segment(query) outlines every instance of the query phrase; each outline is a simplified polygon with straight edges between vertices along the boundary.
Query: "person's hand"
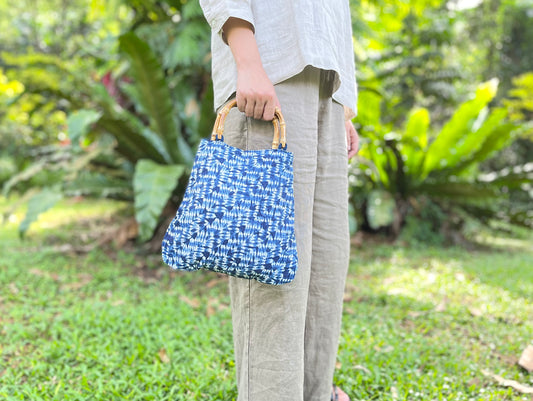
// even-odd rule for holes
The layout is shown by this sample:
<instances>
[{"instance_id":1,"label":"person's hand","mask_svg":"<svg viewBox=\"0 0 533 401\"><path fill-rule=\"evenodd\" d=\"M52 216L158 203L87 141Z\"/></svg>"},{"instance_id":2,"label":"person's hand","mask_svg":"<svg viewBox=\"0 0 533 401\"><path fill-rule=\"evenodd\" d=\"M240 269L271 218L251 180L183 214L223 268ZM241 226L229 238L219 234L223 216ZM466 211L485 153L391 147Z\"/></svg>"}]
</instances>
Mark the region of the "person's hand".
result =
<instances>
[{"instance_id":1,"label":"person's hand","mask_svg":"<svg viewBox=\"0 0 533 401\"><path fill-rule=\"evenodd\" d=\"M245 113L245 116L271 121L274 117L275 108L280 106L274 87L261 65L244 68L238 70L237 90L236 93L237 107L240 111Z\"/></svg>"},{"instance_id":2,"label":"person's hand","mask_svg":"<svg viewBox=\"0 0 533 401\"><path fill-rule=\"evenodd\" d=\"M359 147L359 137L357 132L351 121L352 120L346 120L345 123L346 132L347 140L348 159L350 159L358 153Z\"/></svg>"},{"instance_id":3,"label":"person's hand","mask_svg":"<svg viewBox=\"0 0 533 401\"><path fill-rule=\"evenodd\" d=\"M223 31L232 52L237 68L237 83L236 94L237 108L247 116L257 119L270 120L274 119L275 108L280 106L274 87L263 68L252 25L247 21L237 18L229 18L223 27Z\"/></svg>"}]
</instances>

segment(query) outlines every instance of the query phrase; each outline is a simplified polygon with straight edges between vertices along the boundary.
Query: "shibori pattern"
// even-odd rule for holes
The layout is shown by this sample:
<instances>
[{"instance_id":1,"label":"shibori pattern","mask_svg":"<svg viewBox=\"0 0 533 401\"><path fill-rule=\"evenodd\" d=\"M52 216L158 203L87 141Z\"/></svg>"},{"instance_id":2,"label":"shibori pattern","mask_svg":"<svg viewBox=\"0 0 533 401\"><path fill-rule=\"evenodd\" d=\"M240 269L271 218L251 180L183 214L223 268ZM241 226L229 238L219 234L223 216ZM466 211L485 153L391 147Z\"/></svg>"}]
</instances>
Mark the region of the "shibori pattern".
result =
<instances>
[{"instance_id":1,"label":"shibori pattern","mask_svg":"<svg viewBox=\"0 0 533 401\"><path fill-rule=\"evenodd\" d=\"M282 141L278 146L275 138L273 149L257 150L241 150L224 143L221 128L215 137L218 121L223 125L224 117L219 115L211 141L204 139L200 143L184 198L175 217L169 226L162 243L162 254L164 262L174 269L193 271L202 268L234 276L276 285L291 282L294 278L297 266L297 255L294 231L293 154L287 151L283 131ZM235 103L231 102L225 108L227 112Z\"/></svg>"}]
</instances>

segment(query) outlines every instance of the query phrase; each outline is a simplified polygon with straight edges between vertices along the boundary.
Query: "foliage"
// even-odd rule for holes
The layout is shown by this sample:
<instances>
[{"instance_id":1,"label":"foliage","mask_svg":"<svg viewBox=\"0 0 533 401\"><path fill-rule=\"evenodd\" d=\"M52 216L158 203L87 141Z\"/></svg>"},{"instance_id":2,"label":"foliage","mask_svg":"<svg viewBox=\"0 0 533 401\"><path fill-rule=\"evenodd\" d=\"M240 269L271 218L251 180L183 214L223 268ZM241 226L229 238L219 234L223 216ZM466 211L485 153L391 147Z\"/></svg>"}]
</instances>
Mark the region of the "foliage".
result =
<instances>
[{"instance_id":1,"label":"foliage","mask_svg":"<svg viewBox=\"0 0 533 401\"><path fill-rule=\"evenodd\" d=\"M46 211L55 205L58 201L62 199L62 193L56 189L48 188L33 196L28 203L28 212L23 220L20 225L19 230L20 233L24 232L27 230L31 223L37 220L38 215Z\"/></svg>"},{"instance_id":2,"label":"foliage","mask_svg":"<svg viewBox=\"0 0 533 401\"><path fill-rule=\"evenodd\" d=\"M177 184L179 179L185 171L185 166L181 165L171 165L163 166L149 160L143 159L136 164L134 179L136 219L140 226L140 240L147 240L151 238L153 229L157 226L161 213Z\"/></svg>"},{"instance_id":3,"label":"foliage","mask_svg":"<svg viewBox=\"0 0 533 401\"><path fill-rule=\"evenodd\" d=\"M531 3L517 1L514 6L507 6L504 10L503 20L504 30L502 38L499 68L499 73L502 77L502 81L505 90L510 88L515 77L529 71L533 70L533 44L531 40L533 36L533 4Z\"/></svg>"},{"instance_id":4,"label":"foliage","mask_svg":"<svg viewBox=\"0 0 533 401\"><path fill-rule=\"evenodd\" d=\"M79 92L71 77L77 72L83 74L76 62L64 62L56 56L37 54L18 55L4 52L0 54L0 60L6 68L6 76L20 83L20 90L7 106L6 111L0 115L2 123L0 127L1 137L14 148L21 148L26 149L32 146L44 146L53 144L65 138L63 126L66 121L65 105L76 97ZM57 97L61 97L67 101L58 102Z\"/></svg>"},{"instance_id":5,"label":"foliage","mask_svg":"<svg viewBox=\"0 0 533 401\"><path fill-rule=\"evenodd\" d=\"M529 169L533 168L531 163L533 151L533 73L527 73L519 76L512 80L514 85L508 93L508 98L504 98L500 101L509 111L509 119L516 123L523 124L524 129L521 135L508 147L503 149L494 157L481 165L481 170L486 174L490 175L493 171L506 171L510 169L516 169L521 165L529 166ZM528 213L531 209L530 205L533 194L533 185L531 181L528 183L524 183L518 188L508 187L508 196L510 200L510 206L525 218L528 218Z\"/></svg>"},{"instance_id":6,"label":"foliage","mask_svg":"<svg viewBox=\"0 0 533 401\"><path fill-rule=\"evenodd\" d=\"M121 24L129 19L127 9L121 6L121 0L48 0L44 1L20 0L21 1L0 4L0 38L3 50L10 52L25 53L41 53L65 56L65 60L81 51L87 54L99 48L109 34L118 34Z\"/></svg>"},{"instance_id":7,"label":"foliage","mask_svg":"<svg viewBox=\"0 0 533 401\"><path fill-rule=\"evenodd\" d=\"M170 172L165 181L177 183L165 200L147 207L144 220L137 209L143 240L149 237L180 200L197 143L208 132L213 119L209 56L210 31L197 0L140 0L49 0L34 2L23 0L15 4L0 4L0 38L2 42L0 86L10 89L0 95L0 184L5 183L4 192L20 191L29 200L37 188L59 188L62 195L106 196L135 201L136 163L155 162L160 170ZM509 100L502 103L514 75L530 70L530 3L493 0L462 8L464 2L436 0L350 1L361 104L357 121L361 135L371 139L363 148L377 153L360 158L354 180L351 226L364 228L381 226L388 219L398 231L406 215L420 216L421 210L411 200L435 190L429 184L440 186L448 179L446 196L441 192L439 204L448 214L464 215L454 209L456 204L486 219L491 213L478 202L464 202L464 184L481 186L493 196L509 188L503 195L513 203L494 202L514 221L527 221L528 184L518 180L495 191L485 189L512 181L505 168L508 164L518 168L527 163L532 142L522 137L483 165L468 161L468 149L474 149L478 159L492 147L479 148L472 133L480 131L476 124L483 124L482 135L490 131L482 121L494 121L502 131L509 132L513 123L527 132L530 122L528 77L517 80ZM500 92L476 118L466 114L473 128L460 125L459 106L474 89L474 82L488 81L494 77L501 78ZM438 153L457 139L461 139L455 155ZM385 197L393 199L394 212L385 211ZM442 159L460 171L435 165ZM138 186L150 191L155 189L147 182ZM451 196L458 200L444 205ZM385 219L378 223L370 215ZM477 178L493 179L490 184ZM505 118L503 108L511 111ZM178 180L176 171L183 171Z\"/></svg>"},{"instance_id":8,"label":"foliage","mask_svg":"<svg viewBox=\"0 0 533 401\"><path fill-rule=\"evenodd\" d=\"M533 72L529 72L513 78L513 83L514 87L508 92L509 99L504 99L503 103L510 111L510 117L512 120L523 121L533 120ZM533 140L533 131L528 134Z\"/></svg>"},{"instance_id":9,"label":"foliage","mask_svg":"<svg viewBox=\"0 0 533 401\"><path fill-rule=\"evenodd\" d=\"M435 136L431 137L429 112L423 108L413 110L408 117L402 132L395 132L393 125L382 125L375 114L364 112L359 116L363 127L373 127L373 131L363 131L362 136L370 139L361 146L359 163L354 168L353 184L354 202L361 203L357 198L363 187L369 195L366 199L366 222L371 228L392 225L395 232L399 232L401 225L409 214L419 215L425 207L419 200L425 198L451 212L457 206L485 221L494 216L530 226L533 222L531 217L521 209L512 209L506 201L505 189L518 188L532 180L532 168L528 165L489 174L480 174L479 164L507 145L526 128L507 119L507 110L500 108L489 109L488 104L496 95L497 81L490 81L479 86L474 97L463 103ZM374 94L363 93L360 101L370 105ZM390 208L390 202L386 202L387 197L395 199L396 208ZM376 190L386 191L387 196L376 196ZM373 217L378 213L382 214L378 225ZM366 102L367 95L371 101Z\"/></svg>"},{"instance_id":10,"label":"foliage","mask_svg":"<svg viewBox=\"0 0 533 401\"><path fill-rule=\"evenodd\" d=\"M461 66L456 63L453 57L447 56L455 38L455 14L444 7L443 2L438 1L376 2L361 2L359 13L352 13L354 26L356 62L359 86L362 91L369 90L381 96L379 104L372 106L381 108L383 123L402 124L408 111L415 107L423 107L428 109L434 121L440 122L450 115L460 98L457 87L463 77ZM367 24L360 37L358 33L362 24ZM361 15L369 16L361 22Z\"/></svg>"},{"instance_id":11,"label":"foliage","mask_svg":"<svg viewBox=\"0 0 533 401\"><path fill-rule=\"evenodd\" d=\"M86 194L109 194L114 197L124 198L131 189L124 188L122 176L127 175L127 170L116 173L117 161L108 152L109 140L89 148L70 147L67 136L68 112L91 102L88 96L97 69L107 62L100 56L109 54L113 47L110 37L120 31L120 27L128 17L118 1L84 0L63 1L51 0L35 2L23 0L9 5L0 4L0 37L3 51L0 55L0 64L9 80L19 83L20 89L0 113L0 148L9 156L1 155L2 160L8 159L11 166L10 173L0 178L0 184L4 184L4 194L14 189L24 193L32 206L28 211L28 219L21 227L21 234L27 229L29 223L36 218L40 209L38 199L48 193L61 191L62 196ZM37 194L33 187L44 189L42 194ZM108 184L118 182L113 189ZM97 189L94 184L98 182L102 185ZM85 188L81 188L81 182L87 184Z\"/></svg>"},{"instance_id":12,"label":"foliage","mask_svg":"<svg viewBox=\"0 0 533 401\"><path fill-rule=\"evenodd\" d=\"M58 101L67 101L70 112L67 121L69 140L73 145L68 147L73 165L79 165L78 159L90 148L98 149L90 163L83 163L90 171L97 170L99 174L80 174L78 169L73 172L71 164L63 164L62 170L69 179L69 186L60 185L65 192L75 190L86 195L106 194L111 196L118 191L135 186L136 212L142 240L149 240L160 221L159 217L170 199L178 200L184 189L184 182L178 179L192 162L194 149L202 134L197 131L206 127L198 122L202 116L211 121L212 98L205 55L198 53L199 46L191 46L189 42L209 34L198 4L191 2L168 9L154 21L139 24L135 30L122 34L118 39L120 52L117 67L105 73L99 83L89 82L77 72L73 73L60 59L48 57L46 66L54 73L67 73L67 81L72 81L76 90L62 90L56 77L41 83L41 87L26 86L27 93L47 91ZM35 164L27 168L5 185L4 193L8 193L16 185L31 178L47 163L37 159ZM159 167L152 164L151 171L156 172L159 180L171 186L164 191L150 182L152 176L136 165L139 161L159 163ZM114 164L103 165L98 159L111 140L119 158ZM102 182L102 177L118 177L119 180ZM158 199L158 202L143 203L143 199ZM98 181L106 190L98 191ZM152 4L159 11L161 4ZM182 46L176 47L173 42L180 42ZM166 41L170 46L160 46ZM59 177L58 181L63 182L65 178ZM35 210L28 211L35 215Z\"/></svg>"},{"instance_id":13,"label":"foliage","mask_svg":"<svg viewBox=\"0 0 533 401\"><path fill-rule=\"evenodd\" d=\"M0 40L2 44L2 52L0 56L0 67L10 79L20 81L25 88L16 102L12 102L7 110L7 117L0 114L0 138L7 138L18 147L49 145L65 139L64 125L68 108L80 106L68 104L79 94L78 84L88 84L87 78L94 75L94 68L104 64L101 56L110 55L113 49L113 41L109 40L112 35L117 35L121 27L128 19L126 10L119 5L119 0L106 1L98 0L72 0L67 2L60 0L50 0L35 2L31 0L23 0L13 3L0 5ZM82 79L77 80L73 79L76 75ZM17 163L22 168L24 163Z\"/></svg>"},{"instance_id":14,"label":"foliage","mask_svg":"<svg viewBox=\"0 0 533 401\"><path fill-rule=\"evenodd\" d=\"M9 107L13 101L17 98L24 89L23 84L16 80L9 80L0 67L0 121L4 121L3 128L0 128L0 185L9 179L10 176L17 172L17 167L14 156L16 149L13 143L15 135L7 135L5 126L11 127L17 123L17 114L13 113Z\"/></svg>"},{"instance_id":15,"label":"foliage","mask_svg":"<svg viewBox=\"0 0 533 401\"><path fill-rule=\"evenodd\" d=\"M231 400L236 398L230 306L226 280L210 273L173 273L163 266L158 255L138 255L134 248L116 252L97 248L85 255L63 250L65 243L85 244L111 232L117 222L110 217L122 206L109 201L85 201L62 200L60 207L43 214L30 235L31 244L17 241L17 222L23 217L19 214L0 231L0 286L2 335L10 340L2 342L0 395L2 399L61 400ZM522 350L531 340L533 307L529 301L533 295L530 243L522 249L509 247L469 252L459 248L414 248L373 244L356 250L348 275L340 347L335 381L354 399L389 399L430 400L444 397L451 400L523 400L523 394L498 385L480 372L487 370L528 385L530 377L514 363ZM0 198L0 214L8 207L4 198Z\"/></svg>"},{"instance_id":16,"label":"foliage","mask_svg":"<svg viewBox=\"0 0 533 401\"><path fill-rule=\"evenodd\" d=\"M508 174L509 165L520 171L523 165L527 170L533 143L525 137L531 132L531 115L527 113L519 118L517 107L524 111L525 101L515 94L526 96L529 92L523 79L514 81L516 88L509 95L513 101L501 100L509 88L511 76L532 69L527 49L532 42L529 21L532 15L530 5L514 1L503 2L496 0L468 6L462 2L428 3L412 1L402 4L395 2L361 2L357 13L353 14L355 41L361 99L358 119L359 131L364 137L380 130L378 143L373 150L390 152L392 144L386 145L383 134L405 136L405 117L413 110L424 109L435 133L453 116L460 100L468 97L473 83L498 77L501 82L499 93L491 102L491 108L501 105L510 112L509 121L523 126L521 132L515 131L514 140L476 168L481 173ZM394 231L398 231L404 216L418 216L418 223L410 226L420 227L424 225L419 218L423 209L408 202L392 213L386 210L385 201L380 198L373 198L381 204L370 209L372 194L383 193L380 186L368 181L364 185L353 176L351 181L358 182L357 187L352 189L352 207L363 209L362 219L366 228L375 226L368 211L386 216ZM527 211L531 196L530 184L523 180L520 186L495 188L506 201L497 200L491 210L504 209L497 218L509 218L514 221L531 222L531 217ZM445 212L455 223L443 222L441 228L459 229L466 216L452 207ZM424 157L421 145L411 155L402 154L406 149L403 143L397 143L402 149L399 154L416 164L418 158ZM481 210L478 204L471 212L486 219L493 213ZM414 124L421 124L424 131L424 119L421 115ZM439 141L434 145L447 151L446 145ZM438 180L455 179L455 174L450 174ZM468 180L474 180L475 173L467 169L464 174L473 174ZM367 166L361 170L370 175L371 167ZM401 175L392 175L391 180L401 179Z\"/></svg>"},{"instance_id":17,"label":"foliage","mask_svg":"<svg viewBox=\"0 0 533 401\"><path fill-rule=\"evenodd\" d=\"M442 246L446 241L442 228L452 216L445 214L440 206L424 196L417 199L418 205L417 213L410 214L405 217L405 224L398 239L406 243L410 246L418 246L422 244L425 246Z\"/></svg>"},{"instance_id":18,"label":"foliage","mask_svg":"<svg viewBox=\"0 0 533 401\"><path fill-rule=\"evenodd\" d=\"M21 172L10 177L5 183L3 189L4 195L13 192L14 187L25 193L20 202L28 201L26 217L21 223L19 229L22 238L33 222L37 220L39 214L47 210L64 197L92 195L101 196L117 199L131 199L134 193L126 180L131 179L131 173L121 160L116 160L112 151L112 143L107 139L85 148L77 148L67 144L36 148L30 156L36 161Z\"/></svg>"}]
</instances>

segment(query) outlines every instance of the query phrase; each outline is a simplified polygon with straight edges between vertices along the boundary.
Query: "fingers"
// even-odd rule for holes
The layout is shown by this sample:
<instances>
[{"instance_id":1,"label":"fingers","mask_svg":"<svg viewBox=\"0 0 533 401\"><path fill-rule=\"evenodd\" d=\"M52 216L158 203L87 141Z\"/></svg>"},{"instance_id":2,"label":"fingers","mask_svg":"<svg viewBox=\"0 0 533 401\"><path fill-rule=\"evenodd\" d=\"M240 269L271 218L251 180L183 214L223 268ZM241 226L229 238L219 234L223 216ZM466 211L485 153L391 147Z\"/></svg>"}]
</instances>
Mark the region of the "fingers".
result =
<instances>
[{"instance_id":1,"label":"fingers","mask_svg":"<svg viewBox=\"0 0 533 401\"><path fill-rule=\"evenodd\" d=\"M351 134L350 146L348 149L348 159L350 159L356 155L358 151L358 137L356 132L355 129L354 130Z\"/></svg>"},{"instance_id":2,"label":"fingers","mask_svg":"<svg viewBox=\"0 0 533 401\"><path fill-rule=\"evenodd\" d=\"M354 153L354 155L358 153L359 149L359 136L356 130L355 132L354 141L352 141L352 149Z\"/></svg>"},{"instance_id":3,"label":"fingers","mask_svg":"<svg viewBox=\"0 0 533 401\"><path fill-rule=\"evenodd\" d=\"M273 119L275 114L275 107L279 107L279 103L275 103L273 99L272 101L266 103L264 107L263 119L269 121Z\"/></svg>"},{"instance_id":4,"label":"fingers","mask_svg":"<svg viewBox=\"0 0 533 401\"><path fill-rule=\"evenodd\" d=\"M348 158L350 159L357 154L357 153L359 149L359 139L358 134L355 128L351 122L352 121L346 121L345 123L347 140L348 154Z\"/></svg>"},{"instance_id":5,"label":"fingers","mask_svg":"<svg viewBox=\"0 0 533 401\"><path fill-rule=\"evenodd\" d=\"M264 118L263 117L265 104L264 103L260 101L256 101L253 111L253 118L258 119Z\"/></svg>"},{"instance_id":6,"label":"fingers","mask_svg":"<svg viewBox=\"0 0 533 401\"><path fill-rule=\"evenodd\" d=\"M348 159L350 159L354 157L357 153L357 149L353 149L349 151L348 154Z\"/></svg>"},{"instance_id":7,"label":"fingers","mask_svg":"<svg viewBox=\"0 0 533 401\"><path fill-rule=\"evenodd\" d=\"M351 141L352 141L352 137L349 126L347 125L347 121L345 124L346 130L346 136L347 148L348 152L350 152L352 148Z\"/></svg>"},{"instance_id":8,"label":"fingers","mask_svg":"<svg viewBox=\"0 0 533 401\"><path fill-rule=\"evenodd\" d=\"M248 97L248 99L245 95L239 94L237 96L237 108L247 116L256 119L260 119L270 121L274 118L275 112L275 108L279 107L279 103L276 98L272 98L265 100L260 98Z\"/></svg>"},{"instance_id":9,"label":"fingers","mask_svg":"<svg viewBox=\"0 0 533 401\"><path fill-rule=\"evenodd\" d=\"M247 105L246 99L240 91L237 91L236 95L237 107L240 112L245 113L246 103Z\"/></svg>"},{"instance_id":10,"label":"fingers","mask_svg":"<svg viewBox=\"0 0 533 401\"><path fill-rule=\"evenodd\" d=\"M237 106L240 111L244 113L247 117L271 121L274 117L275 107L279 107L279 102L273 85L264 71L262 67L258 68L248 68L239 70L237 80Z\"/></svg>"}]
</instances>

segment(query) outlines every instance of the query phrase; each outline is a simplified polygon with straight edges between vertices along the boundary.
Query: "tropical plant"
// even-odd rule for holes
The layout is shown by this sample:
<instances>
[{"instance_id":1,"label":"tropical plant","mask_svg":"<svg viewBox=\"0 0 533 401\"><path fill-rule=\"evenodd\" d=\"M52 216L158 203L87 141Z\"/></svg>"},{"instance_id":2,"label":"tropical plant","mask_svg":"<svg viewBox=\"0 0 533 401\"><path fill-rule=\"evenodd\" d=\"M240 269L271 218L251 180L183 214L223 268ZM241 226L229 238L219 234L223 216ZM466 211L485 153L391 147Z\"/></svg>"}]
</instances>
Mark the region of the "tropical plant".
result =
<instances>
[{"instance_id":1,"label":"tropical plant","mask_svg":"<svg viewBox=\"0 0 533 401\"><path fill-rule=\"evenodd\" d=\"M10 72L16 72L22 89L11 102L3 118L2 128L13 128L1 136L9 142L16 157L16 169L20 173L12 174L3 186L3 194L7 195L15 189L23 195L20 202L29 201L29 208L25 219L20 228L21 236L39 214L51 207L64 196L87 194L99 195L103 194L120 199L131 198L131 192L123 180L129 173L111 153L112 143L107 139L98 143L87 143L83 146L71 145L66 133L68 127L74 131L80 123L74 118L67 119L66 112L70 109L82 107L90 102L89 96L92 86L87 80L90 70L87 64L80 65L78 58L63 60L59 56L33 53L22 55L2 53L2 60ZM18 118L10 125L11 116Z\"/></svg>"},{"instance_id":2,"label":"tropical plant","mask_svg":"<svg viewBox=\"0 0 533 401\"><path fill-rule=\"evenodd\" d=\"M40 1L32 9L28 0L16 4L0 5L0 38L3 43L0 64L7 83L21 82L17 93L7 98L0 93L0 149L0 181L10 178L3 187L5 195L15 190L25 194L22 201L33 197L21 234L40 213L61 197L75 195L108 196L134 202L142 240L149 239L167 215L171 215L180 201L197 142L208 132L213 118L209 58L209 30L196 0L104 0ZM525 203L523 177L528 172L508 171L492 162L479 168L479 160L488 159L493 149L504 148L510 140L531 126L528 96L512 95L514 101L498 109L492 96L478 95L454 112L459 101L486 72L497 71L497 48L513 49L515 39L524 53L530 46L527 7L511 13L516 1L490 1L463 13L454 11L447 0L364 0L351 2L360 89L359 132L371 141L364 143L359 163L353 165L353 206L364 207L359 222L371 226L386 225L394 214L397 230L413 212L433 221L432 230L441 224L443 208L467 210L481 216L489 216L481 202L473 202L473 189L491 188L504 199L503 185L507 180L512 198L520 190L520 204ZM510 220L527 221L527 215L515 208L507 213ZM528 94L528 80L516 85ZM485 22L497 16L497 28ZM511 30L515 19L524 30ZM491 46L478 45L488 37ZM448 121L437 135L438 127Z\"/></svg>"},{"instance_id":3,"label":"tropical plant","mask_svg":"<svg viewBox=\"0 0 533 401\"><path fill-rule=\"evenodd\" d=\"M411 0L406 2L400 1L387 2L377 1L362 1L358 7L359 13L353 15L355 38L354 42L360 91L373 90L381 96L379 106L382 112L382 123L393 122L397 127L403 123L408 112L415 107L423 107L429 110L433 121L441 122L450 116L460 99L460 91L464 85L457 85L463 77L462 69L448 53L455 39L455 13L446 8L441 0ZM361 21L361 15L369 15L367 20ZM365 27L360 38L362 27Z\"/></svg>"},{"instance_id":4,"label":"tropical plant","mask_svg":"<svg viewBox=\"0 0 533 401\"><path fill-rule=\"evenodd\" d=\"M121 35L119 39L120 51L129 66L114 77L114 85L118 91L112 98L109 84L104 92L100 86L99 104L100 116L89 110L79 112L95 117L90 121L98 132L111 134L117 142L116 151L134 166L132 181L134 192L135 215L139 226L139 239L145 241L151 238L156 228L165 218L164 213L173 214L185 189L186 175L193 161L194 149L202 136L206 134L213 115L208 55L209 31L197 2L171 4L179 14L179 19L169 15L169 9L159 9L161 15L166 15L167 19L157 23L141 25L134 31Z\"/></svg>"},{"instance_id":5,"label":"tropical plant","mask_svg":"<svg viewBox=\"0 0 533 401\"><path fill-rule=\"evenodd\" d=\"M508 189L518 189L533 178L533 165L529 164L484 174L479 171L479 164L504 147L509 145L512 140L528 129L528 125L513 123L507 118L508 112L505 108L489 108L488 104L496 95L497 81L493 80L480 85L471 99L463 103L435 136L431 136L429 111L421 107L411 111L401 132L395 131L391 125L382 125L376 113L362 111L358 119L363 128L362 136L369 139L362 145L358 162L352 165L352 201L356 209L362 208L365 212L362 216L366 225L373 229L391 225L397 234L408 216L422 213L421 209L428 207L429 203L439 205L440 209L448 212L467 213L484 221L493 218L504 218L514 223L531 225L533 220L525 210L511 207L506 200ZM359 101L368 106L379 101L374 93L363 92Z\"/></svg>"},{"instance_id":6,"label":"tropical plant","mask_svg":"<svg viewBox=\"0 0 533 401\"><path fill-rule=\"evenodd\" d=\"M127 23L128 13L124 6L120 5L121 0L104 1L100 0L48 0L42 1L23 0L8 4L0 3L0 41L2 45L0 56L0 66L9 80L21 82L23 89L18 97L0 112L0 137L18 148L49 145L65 139L64 127L69 109L81 106L71 103L71 99L76 99L91 75L95 75L98 68L105 67L112 55L115 41L109 39L119 34L121 27ZM17 160L20 168L24 167L24 160ZM79 75L79 80L72 79L75 74Z\"/></svg>"},{"instance_id":7,"label":"tropical plant","mask_svg":"<svg viewBox=\"0 0 533 401\"><path fill-rule=\"evenodd\" d=\"M508 93L509 98L503 100L503 104L510 110L510 118L516 121L524 121L533 120L533 72L525 73L516 77L512 80L514 87ZM533 140L533 131L530 136Z\"/></svg>"},{"instance_id":8,"label":"tropical plant","mask_svg":"<svg viewBox=\"0 0 533 401\"><path fill-rule=\"evenodd\" d=\"M120 52L117 67L105 73L100 82L89 82L81 80L78 91L73 91L68 94L54 92L59 99L68 99L71 111L67 121L70 146L55 148L51 158L58 157L58 152L69 155L62 158L65 163L52 165L49 158L38 158L36 162L6 183L4 193L36 175L46 167L65 174L46 186L44 192L34 196L47 196L48 202L30 202L27 221L31 223L39 214L63 196L74 194L99 195L134 199L135 214L139 227L139 238L144 241L151 238L156 228L162 221L161 213L169 213L168 202L174 210L183 192L187 170L192 163L195 147L212 118L212 90L209 85L209 60L205 57L209 47L192 45L199 38L207 44L209 31L197 2L179 3L179 9L165 11L168 18L163 21L140 24L135 31L122 34L118 40ZM169 13L180 11L179 18L172 19ZM110 164L110 149L114 149L115 158ZM30 224L20 225L22 234ZM67 74L72 79L80 78L73 74Z\"/></svg>"},{"instance_id":9,"label":"tropical plant","mask_svg":"<svg viewBox=\"0 0 533 401\"><path fill-rule=\"evenodd\" d=\"M17 115L9 112L9 106L23 90L23 86L18 80L11 80L4 74L2 69L0 69L0 121L5 122L0 129L0 185L9 179L17 170L16 161L13 156L16 150L14 143L15 135L9 134L9 129L4 128L7 124L10 128L17 124Z\"/></svg>"}]
</instances>

